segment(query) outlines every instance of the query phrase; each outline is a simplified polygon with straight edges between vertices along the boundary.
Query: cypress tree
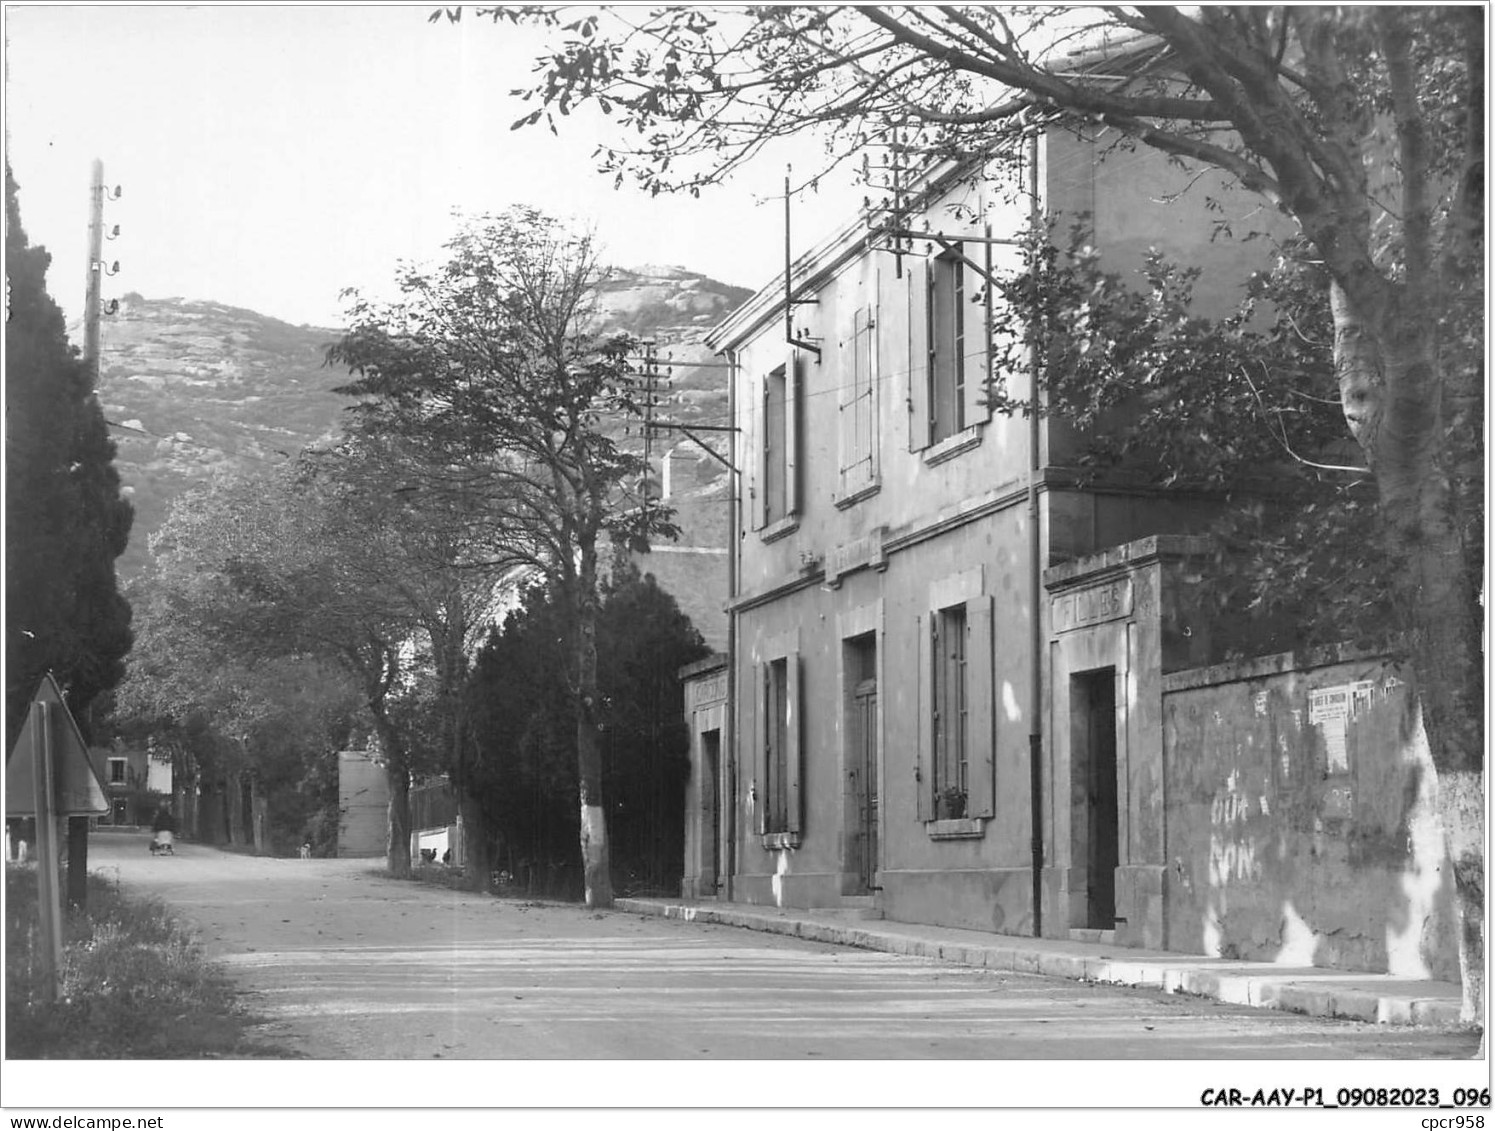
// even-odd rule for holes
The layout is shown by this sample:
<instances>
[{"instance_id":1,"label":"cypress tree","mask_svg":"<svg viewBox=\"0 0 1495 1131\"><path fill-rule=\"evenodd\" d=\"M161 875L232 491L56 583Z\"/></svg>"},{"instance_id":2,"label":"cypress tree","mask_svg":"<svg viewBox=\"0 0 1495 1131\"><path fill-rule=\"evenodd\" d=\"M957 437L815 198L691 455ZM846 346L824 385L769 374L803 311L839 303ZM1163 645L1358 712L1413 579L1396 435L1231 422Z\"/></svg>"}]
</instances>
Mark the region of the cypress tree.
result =
<instances>
[{"instance_id":1,"label":"cypress tree","mask_svg":"<svg viewBox=\"0 0 1495 1131\"><path fill-rule=\"evenodd\" d=\"M95 392L95 376L68 341L63 314L45 288L51 256L42 246L30 246L20 221L16 183L7 164L5 254L7 285L6 351L6 743L9 751L24 721L29 698L42 674L50 669L66 692L69 706L88 736L87 708L98 695L114 687L124 675L123 659L131 647L130 608L117 585L114 560L126 549L134 508L122 497L113 441Z\"/></svg>"}]
</instances>

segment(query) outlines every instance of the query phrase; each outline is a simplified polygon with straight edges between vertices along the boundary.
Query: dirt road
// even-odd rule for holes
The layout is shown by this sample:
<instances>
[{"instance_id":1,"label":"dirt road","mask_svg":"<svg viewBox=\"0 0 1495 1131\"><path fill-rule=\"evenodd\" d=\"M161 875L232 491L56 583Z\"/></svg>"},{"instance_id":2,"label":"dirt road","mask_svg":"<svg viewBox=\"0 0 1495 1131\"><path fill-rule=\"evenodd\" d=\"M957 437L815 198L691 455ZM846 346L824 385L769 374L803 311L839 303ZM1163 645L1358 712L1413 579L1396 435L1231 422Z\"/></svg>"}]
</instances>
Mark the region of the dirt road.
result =
<instances>
[{"instance_id":1,"label":"dirt road","mask_svg":"<svg viewBox=\"0 0 1495 1131\"><path fill-rule=\"evenodd\" d=\"M1229 1006L1198 999L979 970L715 926L464 894L380 876L380 860L269 860L181 843L174 858L151 858L144 835L94 836L90 865L133 889L156 894L197 927L207 951L240 981L254 1010L267 1019L264 1036L316 1059L1010 1059L1268 1059L1455 1058L1471 1056L1478 1039L1466 1034L1336 1022Z\"/></svg>"}]
</instances>

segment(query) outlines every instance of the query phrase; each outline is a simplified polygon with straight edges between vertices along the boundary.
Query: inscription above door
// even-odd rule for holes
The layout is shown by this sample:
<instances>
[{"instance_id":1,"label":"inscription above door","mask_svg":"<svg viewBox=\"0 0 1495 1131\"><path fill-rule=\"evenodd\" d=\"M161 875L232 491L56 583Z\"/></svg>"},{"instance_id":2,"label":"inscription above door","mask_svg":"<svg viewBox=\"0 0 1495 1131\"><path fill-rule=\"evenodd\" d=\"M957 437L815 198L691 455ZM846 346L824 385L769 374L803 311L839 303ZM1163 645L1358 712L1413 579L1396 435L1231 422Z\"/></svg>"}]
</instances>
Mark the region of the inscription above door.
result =
<instances>
[{"instance_id":1,"label":"inscription above door","mask_svg":"<svg viewBox=\"0 0 1495 1131\"><path fill-rule=\"evenodd\" d=\"M1131 615L1133 608L1133 592L1130 578L1122 578L1105 584L1053 597L1051 619L1054 633L1060 633L1124 618Z\"/></svg>"}]
</instances>

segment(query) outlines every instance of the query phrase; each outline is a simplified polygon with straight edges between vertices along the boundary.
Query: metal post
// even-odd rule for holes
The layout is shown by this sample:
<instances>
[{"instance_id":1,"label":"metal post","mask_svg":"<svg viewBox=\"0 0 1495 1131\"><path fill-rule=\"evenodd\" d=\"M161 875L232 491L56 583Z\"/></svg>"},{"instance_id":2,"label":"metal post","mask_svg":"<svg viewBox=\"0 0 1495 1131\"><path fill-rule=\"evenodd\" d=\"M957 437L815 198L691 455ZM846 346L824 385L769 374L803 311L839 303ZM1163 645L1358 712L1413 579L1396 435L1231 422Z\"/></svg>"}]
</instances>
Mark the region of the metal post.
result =
<instances>
[{"instance_id":1,"label":"metal post","mask_svg":"<svg viewBox=\"0 0 1495 1131\"><path fill-rule=\"evenodd\" d=\"M62 943L62 921L60 899L58 842L55 803L51 703L38 702L32 704L33 719L34 797L37 849L38 889L38 909L41 928L41 965L45 982L44 997L49 1001L57 1001L61 995Z\"/></svg>"},{"instance_id":2,"label":"metal post","mask_svg":"<svg viewBox=\"0 0 1495 1131\"><path fill-rule=\"evenodd\" d=\"M784 224L784 292L786 341L792 344L794 340L793 323L793 300L791 278L791 211L790 196L791 174L792 167L786 165L786 172L784 182L784 199L785 203Z\"/></svg>"},{"instance_id":3,"label":"metal post","mask_svg":"<svg viewBox=\"0 0 1495 1131\"><path fill-rule=\"evenodd\" d=\"M729 438L731 456L729 481L731 485L728 510L728 535L730 542L728 558L727 693L725 708L725 749L721 754L726 766L726 786L718 800L719 805L725 804L726 850L721 859L726 902L732 902L735 892L737 825L739 744L737 730L737 602L739 579L741 538L739 532L741 517L741 476L738 470L743 453L739 451L738 433L734 432ZM740 375L736 351L727 354L731 369L729 377L729 417L735 428L737 419L737 383Z\"/></svg>"},{"instance_id":4,"label":"metal post","mask_svg":"<svg viewBox=\"0 0 1495 1131\"><path fill-rule=\"evenodd\" d=\"M1041 327L1042 305L1035 286L1034 321L1031 334L1029 430L1029 464L1028 489L1031 681L1030 690L1030 765L1033 932L1035 937L1042 937L1042 900L1044 853L1043 830L1043 780L1042 667L1044 658L1041 611L1041 579L1042 557L1038 487L1041 463L1039 416L1039 374L1042 357ZM1032 236L1036 241L1041 219L1039 193L1038 139L1036 134L1030 139L1031 213Z\"/></svg>"}]
</instances>

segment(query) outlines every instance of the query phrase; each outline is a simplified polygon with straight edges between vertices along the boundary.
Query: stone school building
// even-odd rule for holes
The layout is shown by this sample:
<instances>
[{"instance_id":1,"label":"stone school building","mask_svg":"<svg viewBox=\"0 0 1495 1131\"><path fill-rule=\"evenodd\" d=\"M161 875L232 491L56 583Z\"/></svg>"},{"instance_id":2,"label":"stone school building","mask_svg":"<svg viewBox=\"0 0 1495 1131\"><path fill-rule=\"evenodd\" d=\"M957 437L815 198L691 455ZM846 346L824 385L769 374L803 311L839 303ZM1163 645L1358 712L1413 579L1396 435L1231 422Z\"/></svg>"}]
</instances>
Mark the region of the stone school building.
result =
<instances>
[{"instance_id":1,"label":"stone school building","mask_svg":"<svg viewBox=\"0 0 1495 1131\"><path fill-rule=\"evenodd\" d=\"M1457 969L1448 872L1433 810L1431 770L1412 701L1394 664L1382 657L1280 656L1226 668L1210 667L1210 627L1197 607L1212 500L1078 475L1080 443L1058 420L992 413L984 397L996 363L986 349L993 313L983 276L1016 262L1015 243L1033 215L1086 216L1108 269L1128 270L1153 247L1200 268L1203 302L1228 305L1264 247L1217 238L1205 198L1250 206L1219 176L1175 200L1181 173L1147 150L1101 160L1097 143L1057 130L1040 139L1029 162L938 170L925 180L892 238L873 238L860 220L807 253L712 332L710 343L730 364L734 426L727 646L721 657L686 673L693 760L687 795L685 896L787 907L864 907L894 920L1446 978ZM1005 372L1013 396L1027 396L1030 373Z\"/></svg>"}]
</instances>

